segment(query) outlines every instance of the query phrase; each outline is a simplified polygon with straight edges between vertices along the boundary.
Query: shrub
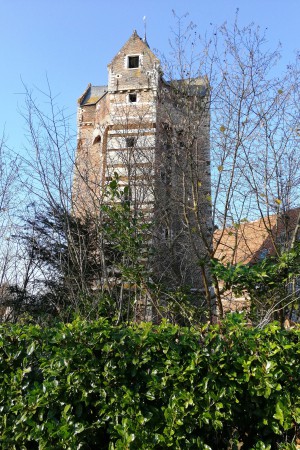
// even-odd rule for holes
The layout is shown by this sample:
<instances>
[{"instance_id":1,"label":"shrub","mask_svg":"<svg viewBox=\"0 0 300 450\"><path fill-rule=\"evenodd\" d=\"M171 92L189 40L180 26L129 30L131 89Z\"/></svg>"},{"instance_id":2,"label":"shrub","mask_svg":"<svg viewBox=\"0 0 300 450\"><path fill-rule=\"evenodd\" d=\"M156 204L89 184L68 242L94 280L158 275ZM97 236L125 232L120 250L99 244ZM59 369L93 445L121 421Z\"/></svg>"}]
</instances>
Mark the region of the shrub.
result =
<instances>
[{"instance_id":1,"label":"shrub","mask_svg":"<svg viewBox=\"0 0 300 450\"><path fill-rule=\"evenodd\" d=\"M159 326L145 324L115 327L103 319L90 323L80 320L47 328L30 325L1 325L0 330L0 412L0 435L2 449L167 449L219 449L236 448L237 444L243 442L243 448L293 448L300 420L299 330L283 331L275 323L261 330L246 327L241 316L234 316L220 325L194 330L164 323Z\"/></svg>"}]
</instances>

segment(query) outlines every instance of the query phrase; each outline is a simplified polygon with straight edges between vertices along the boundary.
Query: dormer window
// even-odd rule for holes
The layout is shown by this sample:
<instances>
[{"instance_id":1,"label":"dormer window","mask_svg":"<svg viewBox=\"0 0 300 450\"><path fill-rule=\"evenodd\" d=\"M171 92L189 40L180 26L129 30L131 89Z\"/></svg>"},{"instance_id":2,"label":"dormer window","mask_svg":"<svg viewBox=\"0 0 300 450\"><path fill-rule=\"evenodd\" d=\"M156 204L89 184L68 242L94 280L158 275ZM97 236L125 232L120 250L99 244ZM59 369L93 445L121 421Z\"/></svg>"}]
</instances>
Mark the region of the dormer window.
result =
<instances>
[{"instance_id":1,"label":"dormer window","mask_svg":"<svg viewBox=\"0 0 300 450\"><path fill-rule=\"evenodd\" d=\"M140 57L137 55L133 56L128 56L128 68L130 69L134 69L139 67L140 63Z\"/></svg>"}]
</instances>

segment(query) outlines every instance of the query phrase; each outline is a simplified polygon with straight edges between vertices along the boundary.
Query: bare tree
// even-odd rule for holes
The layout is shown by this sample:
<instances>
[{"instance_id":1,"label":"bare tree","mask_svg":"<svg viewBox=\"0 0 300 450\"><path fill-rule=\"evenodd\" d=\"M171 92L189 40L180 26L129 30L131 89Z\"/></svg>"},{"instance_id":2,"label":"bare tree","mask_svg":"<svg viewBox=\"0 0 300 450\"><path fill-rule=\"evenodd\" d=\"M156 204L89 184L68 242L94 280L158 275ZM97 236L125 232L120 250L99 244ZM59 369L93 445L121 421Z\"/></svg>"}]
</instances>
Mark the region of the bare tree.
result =
<instances>
[{"instance_id":1,"label":"bare tree","mask_svg":"<svg viewBox=\"0 0 300 450\"><path fill-rule=\"evenodd\" d=\"M11 151L7 145L7 140L3 132L0 142L0 231L1 229L0 249L0 320L10 320L15 318L15 311L18 307L15 294L15 286L26 283L26 277L23 270L26 266L23 250L19 243L14 238L18 231L20 224L18 218L18 214L20 211L20 203L22 200L20 193L19 173L20 175L20 159Z\"/></svg>"},{"instance_id":2,"label":"bare tree","mask_svg":"<svg viewBox=\"0 0 300 450\"><path fill-rule=\"evenodd\" d=\"M35 262L30 264L31 279L54 279L59 271L64 274L64 282L68 280L68 293L75 307L81 302L79 295L114 298L113 310L118 319L145 318L149 308L157 310L157 315L165 314L167 297L177 301L170 288L193 287L194 302L201 308L205 306L210 320L223 315L222 286L210 270L211 261L219 256L229 226L236 238L226 252L226 260L235 263L243 223L259 218L278 256L282 250L282 227L278 225L292 208L298 207L299 161L296 151L299 141L299 109L298 66L293 64L281 77L276 71L280 56L280 48L270 51L266 47L266 35L253 25L240 28L237 16L232 28L225 24L203 37L199 34L195 25L178 16L169 56L161 58L161 70L155 57L151 62L154 71L143 74L146 84L139 91L139 104L135 92L127 87L119 90L122 77L111 70L111 83L109 96L105 87L89 87L80 100L78 119L80 130L76 156L74 134L70 131L65 111L59 109L49 87L44 96L49 107L40 107L33 93L27 90L25 119L28 127L28 157L23 159L28 173L23 179L37 220L29 219L31 230L26 240L33 243ZM131 239L130 228L136 226L136 242L140 242L140 227L144 227L144 240L149 242L134 263L135 250L125 257L122 237L112 233L112 217L128 220L125 235ZM62 253L57 253L56 266L36 256L43 248L36 235L39 220L46 224L47 216L52 218L47 224L47 239L58 240ZM291 233L290 227L285 227L284 239L291 247L296 243L299 217ZM154 88L151 98L144 92ZM130 91L124 102L124 89ZM68 258L61 257L67 248ZM218 227L218 233L213 234L213 227ZM151 233L146 227L152 222ZM152 245L155 254L148 253ZM157 116L157 127L152 126ZM133 273L140 278L133 280Z\"/></svg>"},{"instance_id":3,"label":"bare tree","mask_svg":"<svg viewBox=\"0 0 300 450\"><path fill-rule=\"evenodd\" d=\"M70 119L66 114L65 110L59 108L48 83L48 90L45 92L39 91L39 101L36 93L26 88L26 97L23 115L27 125L27 155L22 158L23 169L22 176L23 187L27 195L28 214L24 218L26 223L19 235L27 250L28 258L32 260L30 278L26 287L35 301L38 308L58 315L63 318L69 315L70 309L74 312L79 308L83 297L89 295L92 289L91 272L96 270L96 265L92 258L92 253L97 246L97 237L89 224L90 220L89 216L77 218L72 212L72 185L76 139L70 128ZM41 98L45 102L42 108L39 103Z\"/></svg>"},{"instance_id":4,"label":"bare tree","mask_svg":"<svg viewBox=\"0 0 300 450\"><path fill-rule=\"evenodd\" d=\"M77 157L75 153L76 140L69 130L68 119L63 110L59 109L48 85L48 92L39 92L48 104L47 108L41 107L34 93L27 89L24 115L28 130L28 140L27 157L23 158L23 185L26 189L31 213L26 220L26 228L20 235L34 263L29 283L39 309L67 318L76 311L91 317L101 311L116 318L117 322L123 320L140 319L149 313L146 298L153 304L154 300L147 285L146 266L148 259L145 254L149 246L141 245L141 229L145 230L142 238L147 239L149 215L144 205L150 204L154 186L149 181L153 174L153 160L148 151L154 148L145 130L145 121L140 118L133 129L128 123L129 110L118 109L114 113L114 126L107 130L102 130L90 141L89 136L81 135L77 144ZM108 148L112 149L110 160L107 156L106 169L101 166L100 150L101 136L105 131ZM130 132L130 138L122 137ZM118 155L117 166L115 160Z\"/></svg>"},{"instance_id":5,"label":"bare tree","mask_svg":"<svg viewBox=\"0 0 300 450\"><path fill-rule=\"evenodd\" d=\"M176 140L178 145L185 145L188 165L194 168L196 155L193 147L194 129L199 130L199 123L205 123L205 110L210 112L210 156L206 161L207 167L189 172L183 160L177 163L181 170L186 197L173 191L172 202L182 205L190 213L183 216L188 235L200 240L206 251L205 265L209 268L209 261L220 255L220 249L225 251L226 260L234 263L243 223L260 218L264 231L271 241L275 253L281 254L284 227L278 225L290 210L298 205L299 175L299 159L297 155L299 112L297 101L298 91L298 67L292 64L283 74L278 74L280 48L271 51L266 47L266 34L252 24L240 28L237 14L233 27L226 24L213 29L211 34L201 37L194 23L187 23L187 17L176 17L177 25L171 45L171 56L162 59L165 76L179 88L173 92L183 113L176 122L177 134L184 136ZM201 78L209 93L203 99L201 107L196 112L193 103L187 100L187 92L196 80ZM219 232L208 236L204 231L201 213L207 205L207 200L211 202L212 220ZM222 316L221 287L217 278L213 277L220 315ZM211 173L211 194L209 188L197 190L196 185L202 187L205 179L205 172ZM224 242L229 226L236 239L231 239L231 246L224 249ZM294 237L291 241L290 228L285 230L284 241L294 242L297 228L294 223ZM201 255L194 245L194 252L201 263ZM166 104L166 109L173 110ZM193 178L197 173L202 175Z\"/></svg>"}]
</instances>

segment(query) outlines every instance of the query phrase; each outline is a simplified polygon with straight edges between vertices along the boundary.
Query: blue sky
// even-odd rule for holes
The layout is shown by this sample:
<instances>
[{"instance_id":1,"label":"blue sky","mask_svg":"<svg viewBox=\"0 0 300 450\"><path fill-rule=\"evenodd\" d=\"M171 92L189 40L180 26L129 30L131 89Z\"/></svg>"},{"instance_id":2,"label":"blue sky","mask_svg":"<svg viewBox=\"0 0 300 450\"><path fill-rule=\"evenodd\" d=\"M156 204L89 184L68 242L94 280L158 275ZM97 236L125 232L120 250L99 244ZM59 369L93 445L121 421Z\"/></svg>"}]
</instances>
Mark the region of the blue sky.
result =
<instances>
[{"instance_id":1,"label":"blue sky","mask_svg":"<svg viewBox=\"0 0 300 450\"><path fill-rule=\"evenodd\" d=\"M200 31L204 32L213 24L220 24L225 21L232 22L238 7L241 24L247 24L252 21L264 28L268 28L267 35L271 49L280 41L283 45L283 65L293 59L294 53L300 46L299 32L300 0L147 0L0 0L0 35L1 57L0 84L1 96L0 119L0 131L5 127L8 143L17 152L21 151L24 143L24 122L18 111L24 104L22 80L30 88L36 86L42 89L46 87L46 76L48 77L52 90L61 106L66 107L69 114L74 117L73 121L74 129L76 125L76 101L88 84L106 84L107 80L106 66L135 29L143 36L143 16L147 16L147 38L151 47L167 53L171 28L175 25L172 13L173 8L179 16L188 12L191 18L198 26Z\"/></svg>"}]
</instances>

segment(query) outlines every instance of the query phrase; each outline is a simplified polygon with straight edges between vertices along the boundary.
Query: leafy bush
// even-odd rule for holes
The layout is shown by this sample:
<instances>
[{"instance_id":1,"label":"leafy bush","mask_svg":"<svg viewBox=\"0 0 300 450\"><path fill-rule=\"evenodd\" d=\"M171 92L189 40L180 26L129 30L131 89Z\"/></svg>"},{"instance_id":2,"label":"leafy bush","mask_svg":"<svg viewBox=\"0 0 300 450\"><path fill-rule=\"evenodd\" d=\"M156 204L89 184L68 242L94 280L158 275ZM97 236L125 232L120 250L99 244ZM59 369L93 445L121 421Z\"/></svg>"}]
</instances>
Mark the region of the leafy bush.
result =
<instances>
[{"instance_id":1,"label":"leafy bush","mask_svg":"<svg viewBox=\"0 0 300 450\"><path fill-rule=\"evenodd\" d=\"M238 442L243 442L243 449L294 448L300 416L299 330L285 331L273 324L262 330L245 327L242 316L233 316L221 325L194 330L163 323L159 326L148 324L115 327L103 319L90 323L78 320L70 324L59 323L51 328L28 325L1 325L0 330L0 429L1 449L165 449L218 449L237 448Z\"/></svg>"},{"instance_id":2,"label":"leafy bush","mask_svg":"<svg viewBox=\"0 0 300 450\"><path fill-rule=\"evenodd\" d=\"M245 264L239 263L235 265L228 263L225 265L216 259L211 261L213 274L220 280L224 282L224 290L232 289L235 294L239 296L244 295L246 290L251 299L251 309L250 314L252 321L264 323L272 318L278 320L283 324L286 317L299 321L300 317L300 306L299 297L300 291L297 280L300 278L300 246L298 242L294 247L284 251L279 255L272 255L265 258L252 264Z\"/></svg>"}]
</instances>

